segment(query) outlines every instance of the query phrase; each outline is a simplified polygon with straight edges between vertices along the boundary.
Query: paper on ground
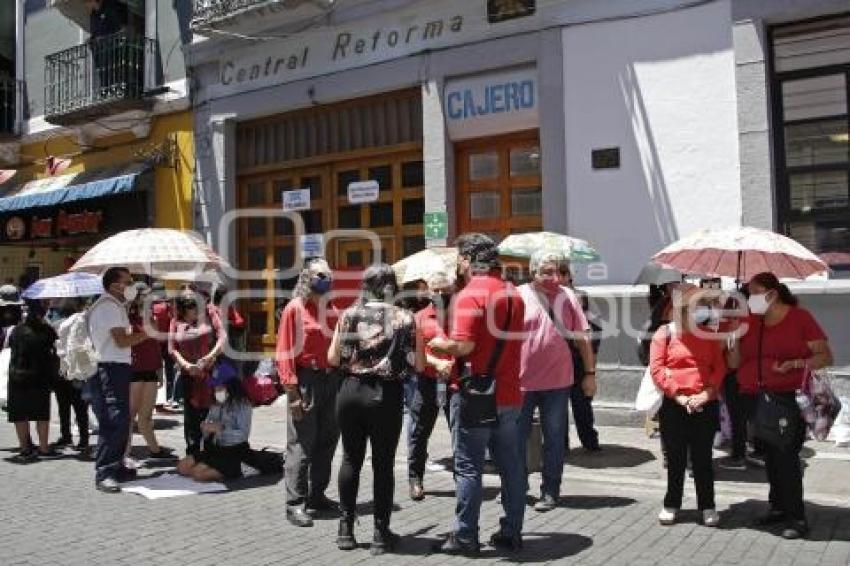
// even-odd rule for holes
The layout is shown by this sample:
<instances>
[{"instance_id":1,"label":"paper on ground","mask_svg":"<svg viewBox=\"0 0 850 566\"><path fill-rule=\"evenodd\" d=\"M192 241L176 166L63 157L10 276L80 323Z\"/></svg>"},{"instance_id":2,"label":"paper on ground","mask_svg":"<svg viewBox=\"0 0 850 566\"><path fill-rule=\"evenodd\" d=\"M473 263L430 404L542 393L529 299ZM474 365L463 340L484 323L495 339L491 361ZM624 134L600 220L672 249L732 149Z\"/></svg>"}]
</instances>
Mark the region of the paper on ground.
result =
<instances>
[{"instance_id":1,"label":"paper on ground","mask_svg":"<svg viewBox=\"0 0 850 566\"><path fill-rule=\"evenodd\" d=\"M148 499L161 499L201 493L212 493L229 491L223 483L203 483L175 474L169 473L157 477L147 478L125 483L121 486L123 492L139 494Z\"/></svg>"}]
</instances>

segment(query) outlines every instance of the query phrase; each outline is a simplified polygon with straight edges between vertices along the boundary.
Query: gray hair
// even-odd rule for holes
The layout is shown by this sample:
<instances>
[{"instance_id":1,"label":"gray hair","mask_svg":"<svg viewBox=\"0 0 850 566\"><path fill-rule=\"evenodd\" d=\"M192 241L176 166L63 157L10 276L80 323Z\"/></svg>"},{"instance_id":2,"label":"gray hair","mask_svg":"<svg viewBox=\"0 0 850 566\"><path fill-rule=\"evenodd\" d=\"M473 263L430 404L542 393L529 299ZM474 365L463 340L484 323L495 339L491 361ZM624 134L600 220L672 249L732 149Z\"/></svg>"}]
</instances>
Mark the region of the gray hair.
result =
<instances>
[{"instance_id":1,"label":"gray hair","mask_svg":"<svg viewBox=\"0 0 850 566\"><path fill-rule=\"evenodd\" d=\"M560 269L561 265L566 262L568 264L569 260L567 256L562 252L547 250L537 250L532 255L529 262L529 269L532 274L537 274L544 264L551 263Z\"/></svg>"},{"instance_id":2,"label":"gray hair","mask_svg":"<svg viewBox=\"0 0 850 566\"><path fill-rule=\"evenodd\" d=\"M293 298L299 297L304 299L310 295L310 281L313 276L322 273L329 276L331 272L329 265L326 260L319 258L315 258L308 261L305 267L301 272L293 292Z\"/></svg>"}]
</instances>

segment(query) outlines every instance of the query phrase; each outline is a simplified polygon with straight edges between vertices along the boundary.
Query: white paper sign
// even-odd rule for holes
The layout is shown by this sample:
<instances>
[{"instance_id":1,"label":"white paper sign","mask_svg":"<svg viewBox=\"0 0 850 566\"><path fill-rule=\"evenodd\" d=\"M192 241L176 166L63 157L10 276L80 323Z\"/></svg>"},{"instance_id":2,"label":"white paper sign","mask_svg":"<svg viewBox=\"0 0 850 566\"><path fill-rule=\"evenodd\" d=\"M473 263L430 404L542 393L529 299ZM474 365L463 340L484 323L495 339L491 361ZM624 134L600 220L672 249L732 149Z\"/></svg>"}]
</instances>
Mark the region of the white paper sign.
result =
<instances>
[{"instance_id":1,"label":"white paper sign","mask_svg":"<svg viewBox=\"0 0 850 566\"><path fill-rule=\"evenodd\" d=\"M356 204L369 203L377 201L380 187L378 182L373 180L368 181L353 182L348 185L348 199L350 204Z\"/></svg>"},{"instance_id":2,"label":"white paper sign","mask_svg":"<svg viewBox=\"0 0 850 566\"><path fill-rule=\"evenodd\" d=\"M309 187L308 189L284 190L282 194L283 211L292 211L309 210L311 206L311 196Z\"/></svg>"},{"instance_id":3,"label":"white paper sign","mask_svg":"<svg viewBox=\"0 0 850 566\"><path fill-rule=\"evenodd\" d=\"M300 239L302 258L324 257L324 243L323 234L319 233L315 234L306 234L301 236Z\"/></svg>"}]
</instances>

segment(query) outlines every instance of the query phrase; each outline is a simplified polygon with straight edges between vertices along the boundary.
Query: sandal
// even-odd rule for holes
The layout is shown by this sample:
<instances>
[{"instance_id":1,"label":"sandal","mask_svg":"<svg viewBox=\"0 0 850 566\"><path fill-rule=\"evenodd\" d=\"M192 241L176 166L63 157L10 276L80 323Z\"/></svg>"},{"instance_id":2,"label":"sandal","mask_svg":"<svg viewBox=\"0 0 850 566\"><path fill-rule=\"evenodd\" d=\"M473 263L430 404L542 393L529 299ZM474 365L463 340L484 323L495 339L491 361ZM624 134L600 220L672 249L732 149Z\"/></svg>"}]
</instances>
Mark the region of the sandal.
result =
<instances>
[{"instance_id":1,"label":"sandal","mask_svg":"<svg viewBox=\"0 0 850 566\"><path fill-rule=\"evenodd\" d=\"M9 462L17 464L26 464L34 462L38 460L38 456L36 451L30 450L26 450L28 451L20 452L12 457L8 459Z\"/></svg>"}]
</instances>

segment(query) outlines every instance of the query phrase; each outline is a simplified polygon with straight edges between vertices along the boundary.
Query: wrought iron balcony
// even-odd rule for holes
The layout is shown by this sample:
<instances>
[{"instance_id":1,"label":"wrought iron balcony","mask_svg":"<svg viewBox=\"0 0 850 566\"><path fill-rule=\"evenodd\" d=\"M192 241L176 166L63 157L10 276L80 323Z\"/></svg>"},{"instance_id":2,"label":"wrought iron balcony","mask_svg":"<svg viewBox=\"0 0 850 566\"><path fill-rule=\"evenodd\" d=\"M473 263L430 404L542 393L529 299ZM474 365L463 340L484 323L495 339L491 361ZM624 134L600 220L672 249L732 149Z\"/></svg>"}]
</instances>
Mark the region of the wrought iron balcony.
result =
<instances>
[{"instance_id":1,"label":"wrought iron balcony","mask_svg":"<svg viewBox=\"0 0 850 566\"><path fill-rule=\"evenodd\" d=\"M261 30L283 23L290 23L323 14L332 7L335 0L193 0L193 15L191 26L197 32L201 33L217 26L233 30L238 29L244 31Z\"/></svg>"},{"instance_id":2,"label":"wrought iron balcony","mask_svg":"<svg viewBox=\"0 0 850 566\"><path fill-rule=\"evenodd\" d=\"M152 105L153 99L145 94L157 86L159 82L157 68L157 41L123 32L93 39L86 43L49 55L45 59L45 117L47 121L62 125L71 125L83 123L108 115L131 110L148 110Z\"/></svg>"},{"instance_id":3,"label":"wrought iron balcony","mask_svg":"<svg viewBox=\"0 0 850 566\"><path fill-rule=\"evenodd\" d=\"M20 82L11 77L0 76L0 139L7 139L15 136L19 133L18 124L17 107L21 91L20 86Z\"/></svg>"}]
</instances>

